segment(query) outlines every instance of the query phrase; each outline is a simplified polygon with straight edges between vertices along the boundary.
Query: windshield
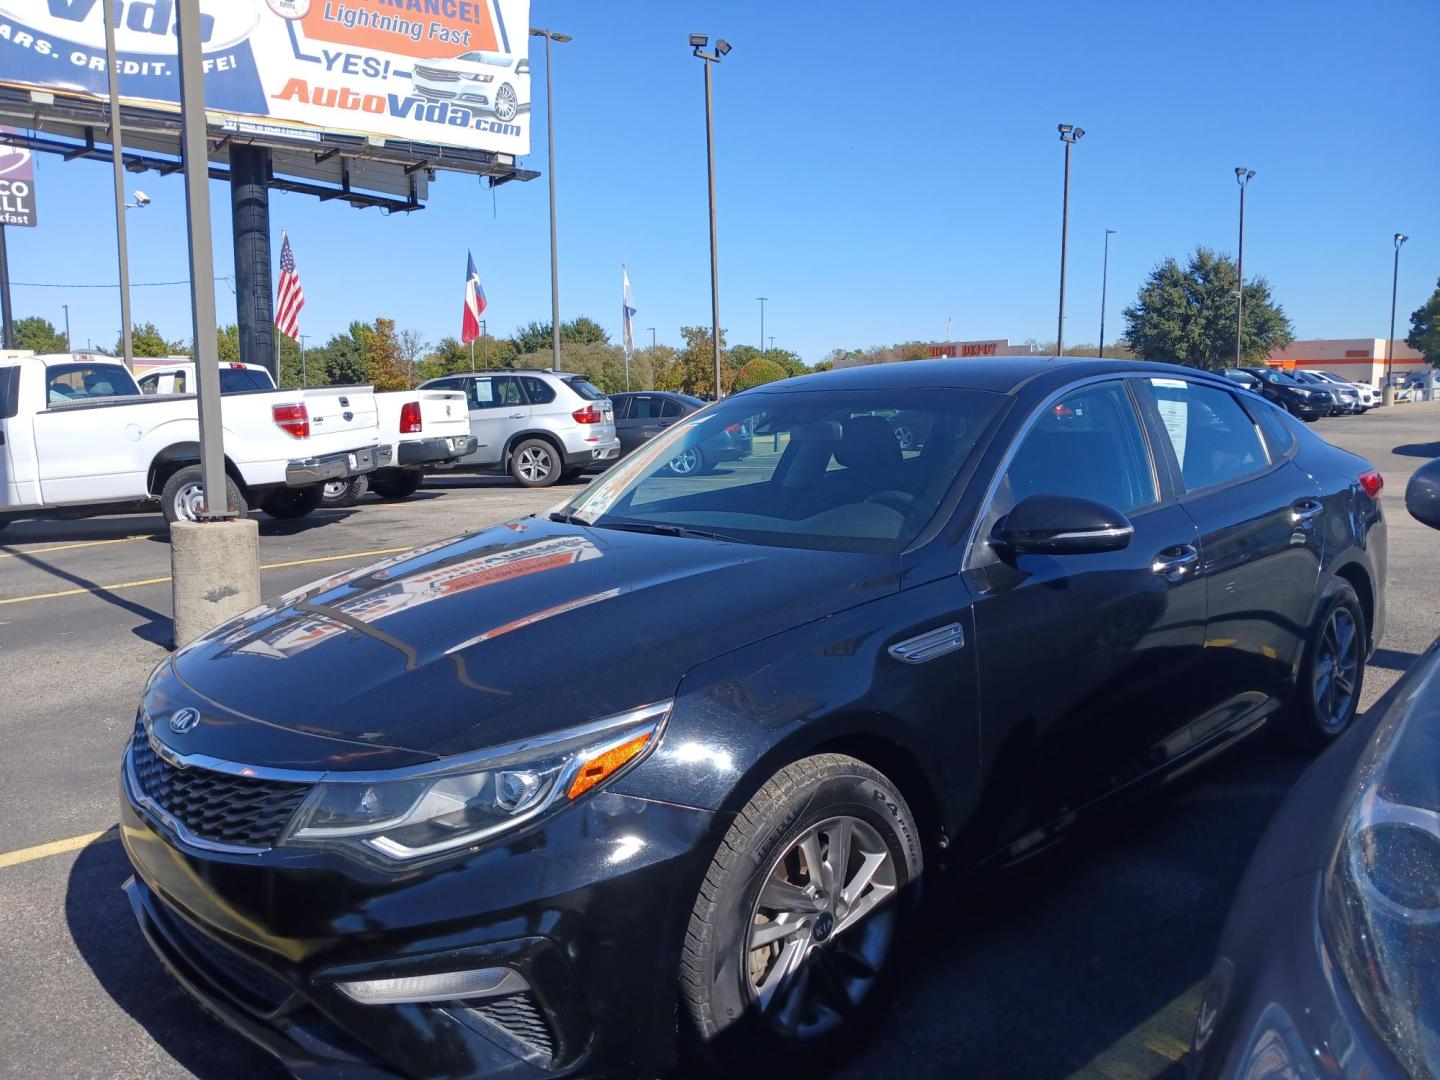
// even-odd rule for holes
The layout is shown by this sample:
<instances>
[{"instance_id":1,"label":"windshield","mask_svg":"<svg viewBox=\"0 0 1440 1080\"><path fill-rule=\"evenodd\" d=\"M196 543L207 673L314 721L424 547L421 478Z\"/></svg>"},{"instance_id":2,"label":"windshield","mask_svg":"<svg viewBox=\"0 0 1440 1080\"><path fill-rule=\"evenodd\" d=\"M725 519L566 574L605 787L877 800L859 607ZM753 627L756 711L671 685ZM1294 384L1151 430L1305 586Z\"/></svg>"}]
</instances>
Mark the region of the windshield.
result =
<instances>
[{"instance_id":1,"label":"windshield","mask_svg":"<svg viewBox=\"0 0 1440 1080\"><path fill-rule=\"evenodd\" d=\"M900 552L928 523L1004 400L1002 395L972 390L876 390L745 393L683 418L661 437L594 482L561 512L573 520L602 527L699 534L766 545L857 552Z\"/></svg>"}]
</instances>

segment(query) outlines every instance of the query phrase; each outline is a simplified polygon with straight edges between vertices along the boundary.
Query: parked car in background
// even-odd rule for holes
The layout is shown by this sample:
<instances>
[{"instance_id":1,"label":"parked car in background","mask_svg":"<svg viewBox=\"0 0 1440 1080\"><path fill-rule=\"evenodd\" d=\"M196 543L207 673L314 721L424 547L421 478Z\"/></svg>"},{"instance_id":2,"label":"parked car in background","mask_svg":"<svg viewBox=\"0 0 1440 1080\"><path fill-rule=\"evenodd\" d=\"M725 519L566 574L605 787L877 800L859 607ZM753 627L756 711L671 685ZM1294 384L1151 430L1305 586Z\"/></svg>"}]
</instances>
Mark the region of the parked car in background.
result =
<instances>
[{"instance_id":1,"label":"parked car in background","mask_svg":"<svg viewBox=\"0 0 1440 1080\"><path fill-rule=\"evenodd\" d=\"M1434 991L1440 974L1440 644L1437 639L1371 710L1367 722L1329 750L1298 780L1257 846L1228 916L1196 1026L1193 1076L1200 1080L1236 1077L1334 1078L1440 1077L1440 996ZM1438 458L1415 471L1406 493L1407 509L1421 523L1440 529L1440 463Z\"/></svg>"},{"instance_id":2,"label":"parked car in background","mask_svg":"<svg viewBox=\"0 0 1440 1080\"><path fill-rule=\"evenodd\" d=\"M1357 392L1361 413L1380 404L1380 396L1374 387L1367 383L1346 381L1339 376L1325 370L1305 369L1306 374L1320 379L1325 383L1342 387L1349 387Z\"/></svg>"},{"instance_id":3,"label":"parked car in background","mask_svg":"<svg viewBox=\"0 0 1440 1080\"><path fill-rule=\"evenodd\" d=\"M1335 400L1331 410L1331 415L1357 414L1363 411L1358 390L1347 383L1337 380L1333 383L1317 374L1302 369L1298 369L1288 373L1297 383L1313 388L1318 387L1331 393Z\"/></svg>"},{"instance_id":4,"label":"parked car in background","mask_svg":"<svg viewBox=\"0 0 1440 1080\"><path fill-rule=\"evenodd\" d=\"M617 393L610 396L614 407L616 432L620 440L621 457L640 449L681 419L704 407L707 403L698 398L678 393L659 391ZM752 453L752 437L741 425L732 425L701 444L688 447L668 464L674 475L686 475L706 471L718 464L743 460Z\"/></svg>"},{"instance_id":5,"label":"parked car in background","mask_svg":"<svg viewBox=\"0 0 1440 1080\"><path fill-rule=\"evenodd\" d=\"M197 405L190 395L142 395L129 370L118 360L81 354L59 354L0 361L0 526L17 517L77 516L156 503L169 521L195 519L203 508ZM391 447L381 441L374 393L368 386L231 394L221 398L230 509L244 515L253 505L276 518L300 518L318 507L325 481L361 475L389 462Z\"/></svg>"},{"instance_id":6,"label":"parked car in background","mask_svg":"<svg viewBox=\"0 0 1440 1080\"><path fill-rule=\"evenodd\" d=\"M1263 381L1246 371L1236 368L1224 368L1220 373L1227 379L1250 391L1263 394Z\"/></svg>"},{"instance_id":7,"label":"parked car in background","mask_svg":"<svg viewBox=\"0 0 1440 1080\"><path fill-rule=\"evenodd\" d=\"M375 395L382 438L394 446L391 464L364 476L327 482L321 504L334 507L352 506L368 489L384 500L401 500L413 495L422 483L425 469L451 464L474 452L477 440L470 433L468 406L464 393L451 390L423 389L419 390L382 392Z\"/></svg>"},{"instance_id":8,"label":"parked car in background","mask_svg":"<svg viewBox=\"0 0 1440 1080\"><path fill-rule=\"evenodd\" d=\"M461 390L466 394L471 434L476 437L476 448L446 469L509 474L525 487L542 487L578 477L589 466L615 460L621 451L610 400L583 375L545 370L507 370L502 372L450 375L423 382L421 389Z\"/></svg>"},{"instance_id":9,"label":"parked car in background","mask_svg":"<svg viewBox=\"0 0 1440 1080\"><path fill-rule=\"evenodd\" d=\"M1030 855L1105 798L1192 765L1270 725L1313 747L1335 742L1352 722L1368 653L1383 631L1385 543L1379 476L1367 461L1330 446L1267 402L1208 372L1133 361L1012 357L859 367L773 383L729 397L679 423L549 512L403 554L282 597L176 652L151 675L124 758L119 832L136 876L125 886L148 943L205 1007L304 1073L638 1078L672 1073L679 1044L726 1076L811 1076L848 1052L884 1000L924 879L942 864L961 873ZM722 471L675 477L669 463L735 424L753 433L742 482ZM895 416L925 417L929 434L915 451L900 448Z\"/></svg>"},{"instance_id":10,"label":"parked car in background","mask_svg":"<svg viewBox=\"0 0 1440 1080\"><path fill-rule=\"evenodd\" d=\"M195 367L192 362L149 368L136 379L141 392L147 395L164 394L194 394L199 390L195 380ZM223 362L219 364L221 394L277 389L268 369L260 365L237 362Z\"/></svg>"},{"instance_id":11,"label":"parked car in background","mask_svg":"<svg viewBox=\"0 0 1440 1080\"><path fill-rule=\"evenodd\" d=\"M428 100L449 102L469 109L491 111L500 121L512 121L522 108L529 108L531 101L529 59L504 53L476 50L453 57L416 61L412 66L412 84L416 94Z\"/></svg>"},{"instance_id":12,"label":"parked car in background","mask_svg":"<svg viewBox=\"0 0 1440 1080\"><path fill-rule=\"evenodd\" d=\"M1261 382L1260 392L1264 397L1288 411L1291 415L1308 422L1330 415L1336 405L1337 397L1328 390L1317 386L1305 386L1279 370L1266 367L1246 367L1240 369Z\"/></svg>"}]
</instances>

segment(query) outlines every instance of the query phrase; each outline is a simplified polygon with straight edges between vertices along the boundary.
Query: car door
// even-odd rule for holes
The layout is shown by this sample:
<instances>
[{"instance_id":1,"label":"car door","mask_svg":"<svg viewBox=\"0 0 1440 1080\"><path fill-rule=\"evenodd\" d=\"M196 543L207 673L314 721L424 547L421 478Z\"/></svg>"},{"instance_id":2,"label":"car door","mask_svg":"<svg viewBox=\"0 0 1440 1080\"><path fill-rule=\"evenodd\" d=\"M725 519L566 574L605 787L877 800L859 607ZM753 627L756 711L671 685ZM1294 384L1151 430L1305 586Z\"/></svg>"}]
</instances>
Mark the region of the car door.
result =
<instances>
[{"instance_id":1,"label":"car door","mask_svg":"<svg viewBox=\"0 0 1440 1080\"><path fill-rule=\"evenodd\" d=\"M657 436L662 430L663 412L667 399L659 395L637 394L631 398L624 432L620 433L622 452L629 452L640 447ZM671 418L670 424L679 416L678 404L675 409L676 416Z\"/></svg>"},{"instance_id":2,"label":"car door","mask_svg":"<svg viewBox=\"0 0 1440 1080\"><path fill-rule=\"evenodd\" d=\"M1174 759L1189 747L1189 688L1200 665L1205 617L1204 585L1195 573L1197 528L1169 491L1168 475L1157 467L1127 379L1108 379L1080 385L1038 407L997 480L966 562L965 577L972 592L988 782L988 824L981 830L995 843L1035 842L1034 829ZM1126 515L1135 530L1125 549L1101 554L1014 555L989 542L995 526L1021 499L1038 494L1064 494L1098 501Z\"/></svg>"},{"instance_id":3,"label":"car door","mask_svg":"<svg viewBox=\"0 0 1440 1080\"><path fill-rule=\"evenodd\" d=\"M518 384L512 375L474 375L464 377L471 433L477 440L476 451L461 460L462 464L496 466L502 463L505 448L511 435L523 427L529 415L530 407L524 401Z\"/></svg>"},{"instance_id":4,"label":"car door","mask_svg":"<svg viewBox=\"0 0 1440 1080\"><path fill-rule=\"evenodd\" d=\"M1324 508L1318 483L1291 460L1296 443L1283 417L1268 415L1269 442L1264 438L1256 416L1275 407L1244 399L1225 388L1184 378L1150 378L1144 382L1160 444L1177 478L1180 504L1196 523L1200 539L1200 570L1207 592L1204 678L1196 684L1198 711L1194 732L1197 739L1251 723L1286 694L1291 672L1303 647L1322 562Z\"/></svg>"}]
</instances>

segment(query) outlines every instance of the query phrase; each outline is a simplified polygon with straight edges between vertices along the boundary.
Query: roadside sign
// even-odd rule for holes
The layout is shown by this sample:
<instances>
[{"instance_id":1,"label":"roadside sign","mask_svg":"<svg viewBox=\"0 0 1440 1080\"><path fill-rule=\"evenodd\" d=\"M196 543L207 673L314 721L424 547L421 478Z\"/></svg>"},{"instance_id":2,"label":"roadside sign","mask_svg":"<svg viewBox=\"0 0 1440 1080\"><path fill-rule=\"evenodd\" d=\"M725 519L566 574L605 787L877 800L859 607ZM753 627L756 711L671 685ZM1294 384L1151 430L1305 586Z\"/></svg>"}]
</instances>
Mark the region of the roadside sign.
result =
<instances>
[{"instance_id":1,"label":"roadside sign","mask_svg":"<svg viewBox=\"0 0 1440 1080\"><path fill-rule=\"evenodd\" d=\"M0 226L36 227L38 223L32 151L25 147L0 144ZM19 134L10 128L0 127L0 135Z\"/></svg>"}]
</instances>

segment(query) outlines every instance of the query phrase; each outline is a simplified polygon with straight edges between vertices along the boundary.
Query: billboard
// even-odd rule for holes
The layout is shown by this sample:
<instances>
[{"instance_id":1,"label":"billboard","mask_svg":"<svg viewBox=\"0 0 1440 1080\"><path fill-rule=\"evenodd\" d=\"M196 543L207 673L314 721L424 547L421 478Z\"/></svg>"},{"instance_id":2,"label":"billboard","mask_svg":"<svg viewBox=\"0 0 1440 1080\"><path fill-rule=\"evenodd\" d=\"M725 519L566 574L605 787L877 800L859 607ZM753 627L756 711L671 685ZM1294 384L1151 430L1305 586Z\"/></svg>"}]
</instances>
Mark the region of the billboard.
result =
<instances>
[{"instance_id":1,"label":"billboard","mask_svg":"<svg viewBox=\"0 0 1440 1080\"><path fill-rule=\"evenodd\" d=\"M23 147L0 144L0 226L35 227L38 223L35 194L32 151ZM0 134L9 133L11 129L0 127Z\"/></svg>"},{"instance_id":2,"label":"billboard","mask_svg":"<svg viewBox=\"0 0 1440 1080\"><path fill-rule=\"evenodd\" d=\"M529 0L200 0L207 111L231 130L291 131L302 138L328 132L522 155L530 150ZM102 0L0 0L0 85L101 99L108 95ZM180 108L174 0L114 0L121 99L127 104L175 113Z\"/></svg>"}]
</instances>

